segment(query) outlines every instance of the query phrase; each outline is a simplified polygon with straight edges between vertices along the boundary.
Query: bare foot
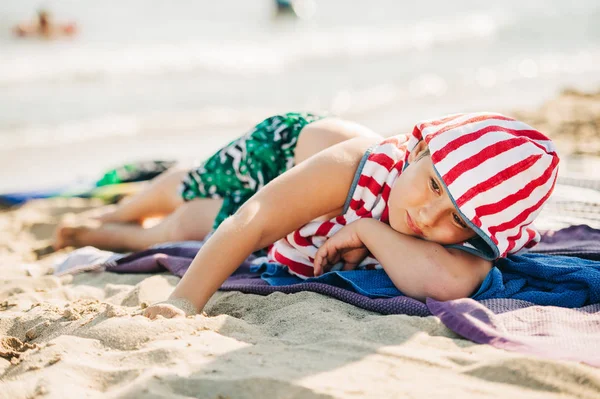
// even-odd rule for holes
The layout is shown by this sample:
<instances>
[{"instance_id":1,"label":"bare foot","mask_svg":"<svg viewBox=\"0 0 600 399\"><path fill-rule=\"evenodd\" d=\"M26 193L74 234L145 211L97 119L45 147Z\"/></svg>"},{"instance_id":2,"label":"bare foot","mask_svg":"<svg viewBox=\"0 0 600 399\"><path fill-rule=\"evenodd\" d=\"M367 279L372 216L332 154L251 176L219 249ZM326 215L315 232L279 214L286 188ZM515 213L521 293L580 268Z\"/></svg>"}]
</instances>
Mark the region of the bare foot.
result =
<instances>
[{"instance_id":1,"label":"bare foot","mask_svg":"<svg viewBox=\"0 0 600 399\"><path fill-rule=\"evenodd\" d=\"M141 227L138 223L129 223L120 219L117 205L108 205L89 210L78 214L69 214L65 215L54 231L52 247L57 250L67 247L81 247L89 245L95 246L101 249L109 249L113 250L124 249L132 249L124 247L122 242L119 237L123 237L117 233L130 232L131 228L136 226Z\"/></svg>"},{"instance_id":2,"label":"bare foot","mask_svg":"<svg viewBox=\"0 0 600 399\"><path fill-rule=\"evenodd\" d=\"M108 250L119 252L136 251L142 250L153 244L166 241L161 231L154 228L150 229L145 229L140 225L136 223L104 223L98 220L91 219L81 222L72 224L65 222L60 224L56 231L53 248L58 249L68 246L78 247L89 246L93 246L99 249Z\"/></svg>"},{"instance_id":3,"label":"bare foot","mask_svg":"<svg viewBox=\"0 0 600 399\"><path fill-rule=\"evenodd\" d=\"M83 234L89 229L99 228L102 222L112 221L111 216L116 209L116 205L109 205L95 208L76 214L69 214L65 215L54 231L52 247L57 250L70 246L79 247L77 238Z\"/></svg>"},{"instance_id":4,"label":"bare foot","mask_svg":"<svg viewBox=\"0 0 600 399\"><path fill-rule=\"evenodd\" d=\"M82 222L65 221L60 223L55 230L54 239L52 246L56 250L71 246L74 247L79 247L88 245L85 241L85 235L92 230L100 228L102 224L99 220L89 219Z\"/></svg>"}]
</instances>

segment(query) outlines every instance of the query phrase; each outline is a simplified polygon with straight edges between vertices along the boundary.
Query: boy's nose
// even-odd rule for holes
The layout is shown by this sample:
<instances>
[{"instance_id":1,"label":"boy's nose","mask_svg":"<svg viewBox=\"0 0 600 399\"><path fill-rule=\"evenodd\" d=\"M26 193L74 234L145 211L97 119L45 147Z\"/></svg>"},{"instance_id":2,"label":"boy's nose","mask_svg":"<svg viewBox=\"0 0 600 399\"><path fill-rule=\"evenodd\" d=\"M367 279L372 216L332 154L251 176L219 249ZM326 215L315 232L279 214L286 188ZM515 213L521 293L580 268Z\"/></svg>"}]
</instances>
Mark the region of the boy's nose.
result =
<instances>
[{"instance_id":1,"label":"boy's nose","mask_svg":"<svg viewBox=\"0 0 600 399\"><path fill-rule=\"evenodd\" d=\"M436 199L427 203L421 207L419 214L419 220L421 224L430 227L435 225L438 221L444 212L444 206Z\"/></svg>"}]
</instances>

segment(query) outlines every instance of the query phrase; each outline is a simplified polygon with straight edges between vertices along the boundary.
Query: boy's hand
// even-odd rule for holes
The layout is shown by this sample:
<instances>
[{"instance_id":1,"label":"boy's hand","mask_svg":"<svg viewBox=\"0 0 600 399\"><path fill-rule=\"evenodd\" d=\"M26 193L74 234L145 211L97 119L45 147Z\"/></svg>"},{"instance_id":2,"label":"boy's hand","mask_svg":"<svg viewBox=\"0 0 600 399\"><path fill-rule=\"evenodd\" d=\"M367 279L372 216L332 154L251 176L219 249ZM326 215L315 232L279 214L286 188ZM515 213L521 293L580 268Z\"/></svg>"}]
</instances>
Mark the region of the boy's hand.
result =
<instances>
[{"instance_id":1,"label":"boy's hand","mask_svg":"<svg viewBox=\"0 0 600 399\"><path fill-rule=\"evenodd\" d=\"M360 219L345 226L326 241L318 250L315 256L314 263L314 275L318 276L330 270L332 266L339 262L344 262L343 270L351 270L357 267L366 257L369 253L369 251L360 239L357 230L360 224Z\"/></svg>"},{"instance_id":2,"label":"boy's hand","mask_svg":"<svg viewBox=\"0 0 600 399\"><path fill-rule=\"evenodd\" d=\"M150 306L144 310L143 315L153 320L160 316L168 318L184 317L188 315L194 315L197 313L197 309L188 300L181 298L177 298L175 299L170 299L166 301L157 303Z\"/></svg>"}]
</instances>

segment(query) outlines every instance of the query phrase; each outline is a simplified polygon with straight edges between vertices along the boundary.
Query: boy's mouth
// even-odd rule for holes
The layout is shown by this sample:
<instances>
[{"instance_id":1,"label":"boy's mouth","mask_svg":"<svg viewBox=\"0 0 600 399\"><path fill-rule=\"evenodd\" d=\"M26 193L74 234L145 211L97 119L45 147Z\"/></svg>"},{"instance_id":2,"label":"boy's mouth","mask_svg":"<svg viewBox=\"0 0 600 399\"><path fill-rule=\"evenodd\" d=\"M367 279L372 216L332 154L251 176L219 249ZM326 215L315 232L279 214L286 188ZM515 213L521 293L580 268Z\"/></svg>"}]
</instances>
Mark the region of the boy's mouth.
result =
<instances>
[{"instance_id":1,"label":"boy's mouth","mask_svg":"<svg viewBox=\"0 0 600 399\"><path fill-rule=\"evenodd\" d=\"M410 215L407 210L406 215L406 222L409 228L417 235L422 237L424 235L423 234L422 230L419 229L412 219Z\"/></svg>"}]
</instances>

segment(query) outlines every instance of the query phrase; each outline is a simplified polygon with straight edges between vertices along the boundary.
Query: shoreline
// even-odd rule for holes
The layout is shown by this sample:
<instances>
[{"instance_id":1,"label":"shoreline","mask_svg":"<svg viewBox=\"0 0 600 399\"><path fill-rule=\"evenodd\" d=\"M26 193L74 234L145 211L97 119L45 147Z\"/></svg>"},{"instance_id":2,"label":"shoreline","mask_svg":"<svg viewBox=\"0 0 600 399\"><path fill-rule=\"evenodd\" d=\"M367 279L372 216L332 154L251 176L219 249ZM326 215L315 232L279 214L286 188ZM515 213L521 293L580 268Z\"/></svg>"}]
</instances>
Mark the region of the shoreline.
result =
<instances>
[{"instance_id":1,"label":"shoreline","mask_svg":"<svg viewBox=\"0 0 600 399\"><path fill-rule=\"evenodd\" d=\"M253 119L249 114L242 120L224 124L208 123L202 133L196 133L189 127L170 132L168 126L140 134L93 138L86 140L12 149L0 149L0 168L9 171L0 182L0 192L11 192L53 187L96 178L107 170L128 162L155 159L176 160L189 164L202 159L241 134L256 122L269 115L257 114ZM600 155L600 122L597 116L600 112L600 90L587 93L570 89L566 89L555 96L543 102L541 106L531 109L527 108L507 109L498 111L522 120L551 137L557 143L564 166L574 170L579 174L585 174L585 163L595 164L593 157ZM411 131L414 122L427 117L423 115L414 120L406 115L396 121L390 120L391 110L386 108L379 113L364 113L357 115L339 114L344 118L357 121L385 136Z\"/></svg>"}]
</instances>

